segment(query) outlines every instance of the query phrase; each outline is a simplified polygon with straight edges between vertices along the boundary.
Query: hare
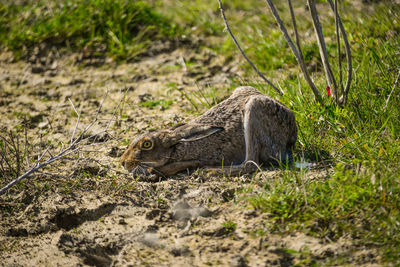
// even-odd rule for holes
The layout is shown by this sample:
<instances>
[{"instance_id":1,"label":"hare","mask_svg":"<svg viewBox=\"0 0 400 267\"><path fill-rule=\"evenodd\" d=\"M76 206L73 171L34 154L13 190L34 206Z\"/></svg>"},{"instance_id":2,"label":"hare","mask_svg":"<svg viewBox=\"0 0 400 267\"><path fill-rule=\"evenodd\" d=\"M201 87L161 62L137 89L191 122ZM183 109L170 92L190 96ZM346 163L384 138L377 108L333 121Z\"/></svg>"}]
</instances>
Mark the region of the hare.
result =
<instances>
[{"instance_id":1,"label":"hare","mask_svg":"<svg viewBox=\"0 0 400 267\"><path fill-rule=\"evenodd\" d=\"M121 160L122 165L128 170L136 174L142 173L146 174L153 173L165 176L172 175L187 169L203 168L221 171L228 174L248 173L256 170L256 164L271 164L271 163L292 161L292 151L297 138L297 130L294 113L281 103L262 94L254 88L249 86L237 87L230 97L212 108L199 117L192 120L185 124L178 124L169 129L146 133L137 137L123 154Z\"/></svg>"}]
</instances>

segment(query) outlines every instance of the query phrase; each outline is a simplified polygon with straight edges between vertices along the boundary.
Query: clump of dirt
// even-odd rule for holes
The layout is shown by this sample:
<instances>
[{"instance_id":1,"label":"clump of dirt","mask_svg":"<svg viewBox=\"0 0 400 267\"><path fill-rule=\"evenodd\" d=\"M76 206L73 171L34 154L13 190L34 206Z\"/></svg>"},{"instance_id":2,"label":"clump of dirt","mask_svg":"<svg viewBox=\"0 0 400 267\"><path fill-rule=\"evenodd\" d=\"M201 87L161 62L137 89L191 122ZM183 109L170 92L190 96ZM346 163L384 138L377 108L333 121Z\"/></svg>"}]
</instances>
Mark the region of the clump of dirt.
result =
<instances>
[{"instance_id":1,"label":"clump of dirt","mask_svg":"<svg viewBox=\"0 0 400 267\"><path fill-rule=\"evenodd\" d=\"M350 238L334 242L309 236L299 232L283 236L265 232L268 215L243 205L238 198L239 192L255 186L254 179L274 179L276 171L268 171L257 177L221 177L199 171L191 174L180 174L169 179L134 178L122 169L118 159L133 136L139 133L177 123L194 116L192 112L197 112L178 90L192 90L207 89L209 85L219 88L227 88L240 71L236 60L228 61L209 50L184 48L157 54L139 61L117 65L109 60L99 67L76 65L76 55L59 57L55 52L43 55L42 51L29 62L13 62L7 54L0 55L0 117L4 131L26 132L31 164L40 152L47 148L55 152L69 142L78 118L70 102L81 115L77 133L99 116L87 136L94 135L79 153L54 163L11 189L0 198L0 262L5 266L52 266L56 263L61 266L139 266L143 265L162 266L198 266L211 265L234 266L291 266L295 264L308 265L319 261L327 263L338 261L345 264L372 265L380 263L376 251L353 245ZM157 105L159 99L172 100L169 106ZM322 172L309 171L313 179L323 176ZM139 104L145 101L154 101L154 106L148 107ZM3 187L11 178L3 177L1 181Z\"/></svg>"}]
</instances>

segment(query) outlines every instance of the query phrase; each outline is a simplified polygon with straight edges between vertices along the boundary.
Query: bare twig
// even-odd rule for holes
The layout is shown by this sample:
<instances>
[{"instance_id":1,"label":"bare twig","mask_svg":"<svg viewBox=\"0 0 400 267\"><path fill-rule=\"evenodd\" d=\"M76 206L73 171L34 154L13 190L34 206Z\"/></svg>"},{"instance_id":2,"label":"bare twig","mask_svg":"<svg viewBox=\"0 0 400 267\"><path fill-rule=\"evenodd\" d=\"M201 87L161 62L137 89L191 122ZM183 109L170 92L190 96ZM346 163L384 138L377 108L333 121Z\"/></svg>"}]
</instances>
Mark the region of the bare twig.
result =
<instances>
[{"instance_id":1,"label":"bare twig","mask_svg":"<svg viewBox=\"0 0 400 267\"><path fill-rule=\"evenodd\" d=\"M42 139L42 133L40 133L40 136L38 149L38 153L37 157L38 157L37 161L40 161L42 153L41 155L41 151Z\"/></svg>"},{"instance_id":2,"label":"bare twig","mask_svg":"<svg viewBox=\"0 0 400 267\"><path fill-rule=\"evenodd\" d=\"M130 89L130 87L126 87L125 91L122 98L121 98L116 107L114 110L112 117L109 120L109 122L106 128L106 130L110 128L112 122L116 116L116 113L119 108L121 104L124 100L125 99L127 94Z\"/></svg>"},{"instance_id":3,"label":"bare twig","mask_svg":"<svg viewBox=\"0 0 400 267\"><path fill-rule=\"evenodd\" d=\"M8 147L7 148L8 141L3 137L2 136L3 142L3 151L0 155L2 160L1 162L5 162L11 172L12 171L14 170L11 165L9 161L6 156L8 152L6 151L11 149L7 149ZM4 174L5 172L5 167L4 169L3 164L0 165L2 165L2 170Z\"/></svg>"},{"instance_id":4,"label":"bare twig","mask_svg":"<svg viewBox=\"0 0 400 267\"><path fill-rule=\"evenodd\" d=\"M335 26L336 31L337 51L338 58L339 78L339 85L341 90L341 94L344 95L343 81L342 74L342 67L341 56L340 39L339 26L339 22L338 7L337 0L335 0L334 4ZM335 93L336 93L335 97L338 98L338 90L336 90Z\"/></svg>"},{"instance_id":5,"label":"bare twig","mask_svg":"<svg viewBox=\"0 0 400 267\"><path fill-rule=\"evenodd\" d=\"M78 116L75 128L74 127L73 133L71 137L70 143L73 143L74 137L80 121L80 117L81 115L76 109L73 103L70 98L68 98L69 102L70 102L73 109L77 115Z\"/></svg>"},{"instance_id":6,"label":"bare twig","mask_svg":"<svg viewBox=\"0 0 400 267\"><path fill-rule=\"evenodd\" d=\"M328 85L335 91L337 90L336 81L334 76L330 65L326 46L325 41L323 34L321 25L319 21L318 15L315 4L315 0L307 0L308 5L310 10L310 15L311 13L315 33L317 38L319 50L324 68L326 77L327 79ZM337 104L339 99L335 99Z\"/></svg>"},{"instance_id":7,"label":"bare twig","mask_svg":"<svg viewBox=\"0 0 400 267\"><path fill-rule=\"evenodd\" d=\"M64 144L62 144L62 148L58 154L53 155L50 151L48 147L43 153L39 152L38 154L38 158L33 167L17 178L12 181L4 187L0 189L0 195L4 194L10 188L25 178L29 177L32 174L45 166L50 164L55 161L65 158L69 155L73 153L77 152L81 150L80 144L84 141L96 135L92 135L86 138L82 138L85 135L98 119L104 99L101 103L94 119L79 135L80 136L75 137L76 132L79 125L80 119L81 114L77 112L71 100L69 100L74 110L78 115L78 119L75 125L71 140L71 141L68 147L64 148ZM116 112L122 101L122 99L115 108L113 113L113 117L115 116ZM1 152L2 162L4 158L4 162L8 163L6 158L4 156ZM43 162L42 161L46 154L48 154L49 158ZM106 132L111 122L109 122L106 130L99 133ZM108 92L107 92L105 97L107 96Z\"/></svg>"},{"instance_id":8,"label":"bare twig","mask_svg":"<svg viewBox=\"0 0 400 267\"><path fill-rule=\"evenodd\" d=\"M24 128L24 155L28 168L30 168L30 163L28 157L28 147L29 145L27 135L27 130L26 119L24 119L24 125L25 123Z\"/></svg>"},{"instance_id":9,"label":"bare twig","mask_svg":"<svg viewBox=\"0 0 400 267\"><path fill-rule=\"evenodd\" d=\"M281 95L283 95L283 92L279 89L261 73L258 69L246 55L237 41L230 28L226 18L225 15L221 0L218 0L219 4L219 8L227 30L235 44L243 56L251 66L264 81L268 83L271 87Z\"/></svg>"},{"instance_id":10,"label":"bare twig","mask_svg":"<svg viewBox=\"0 0 400 267\"><path fill-rule=\"evenodd\" d=\"M304 57L302 53L300 42L297 29L297 26L291 2L291 0L288 0L289 7L295 34L297 49L288 33L286 28L283 23L274 5L271 0L266 0L267 3L270 9L278 24L280 29L289 45L300 67L306 81L312 90L318 102L322 103L322 97L320 93L311 79L304 61Z\"/></svg>"},{"instance_id":11,"label":"bare twig","mask_svg":"<svg viewBox=\"0 0 400 267\"><path fill-rule=\"evenodd\" d=\"M342 36L346 53L347 69L347 78L345 87L344 92L340 100L339 101L343 106L346 104L348 96L348 92L349 92L352 79L353 70L352 67L352 63L350 47L346 32L340 17L339 15L337 18L339 26ZM332 1L333 0L328 0L332 10L334 10L334 5Z\"/></svg>"},{"instance_id":12,"label":"bare twig","mask_svg":"<svg viewBox=\"0 0 400 267\"><path fill-rule=\"evenodd\" d=\"M7 169L17 177L20 175L21 169L21 164L23 160L21 156L22 151L20 151L20 140L19 135L13 133L13 131L10 131L3 136L0 136L2 142L1 143L2 151L0 151L0 169L2 176L6 175L7 170L3 164L5 161ZM10 159L15 158L14 164Z\"/></svg>"},{"instance_id":13,"label":"bare twig","mask_svg":"<svg viewBox=\"0 0 400 267\"><path fill-rule=\"evenodd\" d=\"M20 176L16 179L12 181L0 190L0 195L4 194L7 190L22 180L43 167L53 162L62 158L67 155L74 152L80 148L75 148L74 150L72 145L67 148L55 156L48 159L44 162L42 163L38 163L41 161L37 161L33 168L32 168L22 175Z\"/></svg>"}]
</instances>

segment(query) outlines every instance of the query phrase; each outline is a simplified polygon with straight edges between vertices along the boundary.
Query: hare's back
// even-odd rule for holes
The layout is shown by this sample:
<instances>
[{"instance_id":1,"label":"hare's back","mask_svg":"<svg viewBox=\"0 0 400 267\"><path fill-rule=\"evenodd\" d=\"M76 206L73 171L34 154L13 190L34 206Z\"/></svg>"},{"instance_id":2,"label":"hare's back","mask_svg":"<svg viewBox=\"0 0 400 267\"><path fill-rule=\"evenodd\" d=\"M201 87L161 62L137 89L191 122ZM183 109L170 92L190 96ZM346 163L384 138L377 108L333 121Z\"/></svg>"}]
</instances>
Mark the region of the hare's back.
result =
<instances>
[{"instance_id":1,"label":"hare's back","mask_svg":"<svg viewBox=\"0 0 400 267\"><path fill-rule=\"evenodd\" d=\"M208 124L212 124L216 126L227 127L241 126L242 120L242 111L246 103L252 96L257 95L262 95L259 91L252 87L248 86L243 86L235 89L231 96L217 105L213 107L199 117L194 120L195 123Z\"/></svg>"}]
</instances>

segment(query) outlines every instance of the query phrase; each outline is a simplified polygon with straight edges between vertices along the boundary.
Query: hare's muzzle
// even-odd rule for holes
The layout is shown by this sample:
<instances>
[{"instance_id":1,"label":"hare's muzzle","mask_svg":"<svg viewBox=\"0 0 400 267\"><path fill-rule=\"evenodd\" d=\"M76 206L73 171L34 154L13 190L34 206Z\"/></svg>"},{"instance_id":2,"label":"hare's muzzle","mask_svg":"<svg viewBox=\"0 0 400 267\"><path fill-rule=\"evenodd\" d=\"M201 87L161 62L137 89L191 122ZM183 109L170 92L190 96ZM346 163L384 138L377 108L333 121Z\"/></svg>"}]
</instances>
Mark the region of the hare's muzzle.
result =
<instances>
[{"instance_id":1,"label":"hare's muzzle","mask_svg":"<svg viewBox=\"0 0 400 267\"><path fill-rule=\"evenodd\" d=\"M133 153L130 153L129 149L122 155L121 159L121 163L124 168L129 171L133 170L133 169L139 165L139 162L136 160L134 158L132 154Z\"/></svg>"},{"instance_id":2,"label":"hare's muzzle","mask_svg":"<svg viewBox=\"0 0 400 267\"><path fill-rule=\"evenodd\" d=\"M130 171L139 165L139 162L130 160L128 159L121 159L121 163L124 168L129 171Z\"/></svg>"}]
</instances>

